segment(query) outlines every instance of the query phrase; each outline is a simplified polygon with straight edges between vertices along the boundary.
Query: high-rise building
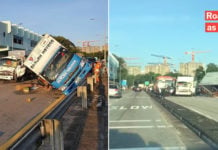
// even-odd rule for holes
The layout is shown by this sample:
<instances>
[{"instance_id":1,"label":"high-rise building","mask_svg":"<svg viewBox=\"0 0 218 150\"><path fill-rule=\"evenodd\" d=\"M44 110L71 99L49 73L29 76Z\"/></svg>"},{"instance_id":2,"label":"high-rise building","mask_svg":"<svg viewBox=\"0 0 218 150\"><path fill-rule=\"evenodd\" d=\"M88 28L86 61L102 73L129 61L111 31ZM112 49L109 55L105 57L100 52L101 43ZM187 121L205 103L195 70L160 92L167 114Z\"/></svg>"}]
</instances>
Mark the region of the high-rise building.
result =
<instances>
[{"instance_id":1,"label":"high-rise building","mask_svg":"<svg viewBox=\"0 0 218 150\"><path fill-rule=\"evenodd\" d=\"M141 74L141 67L139 66L127 66L128 74L131 75L136 75Z\"/></svg>"},{"instance_id":2,"label":"high-rise building","mask_svg":"<svg viewBox=\"0 0 218 150\"><path fill-rule=\"evenodd\" d=\"M195 74L196 68L197 70L200 66L204 66L203 65L202 63L192 62L194 61L187 63L180 63L179 73L183 74L181 75L193 76L194 78Z\"/></svg>"},{"instance_id":3,"label":"high-rise building","mask_svg":"<svg viewBox=\"0 0 218 150\"><path fill-rule=\"evenodd\" d=\"M155 72L153 73L164 75L170 72L170 68L169 65L165 64L152 64L145 66L145 74L149 73L150 72Z\"/></svg>"},{"instance_id":4,"label":"high-rise building","mask_svg":"<svg viewBox=\"0 0 218 150\"><path fill-rule=\"evenodd\" d=\"M108 44L105 44L101 46L88 46L80 47L78 48L82 51L80 52L93 53L99 52L108 51Z\"/></svg>"}]
</instances>

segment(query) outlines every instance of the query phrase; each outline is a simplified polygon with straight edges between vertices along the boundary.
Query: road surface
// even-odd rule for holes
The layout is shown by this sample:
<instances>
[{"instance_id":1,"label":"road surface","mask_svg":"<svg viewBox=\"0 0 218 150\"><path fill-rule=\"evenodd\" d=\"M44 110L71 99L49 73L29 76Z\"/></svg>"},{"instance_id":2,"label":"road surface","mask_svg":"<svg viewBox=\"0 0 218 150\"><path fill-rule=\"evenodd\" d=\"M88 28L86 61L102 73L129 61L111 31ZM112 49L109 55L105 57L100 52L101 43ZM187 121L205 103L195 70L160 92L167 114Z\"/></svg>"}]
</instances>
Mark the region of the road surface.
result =
<instances>
[{"instance_id":1,"label":"road surface","mask_svg":"<svg viewBox=\"0 0 218 150\"><path fill-rule=\"evenodd\" d=\"M9 83L0 82L0 146L4 143L19 130L23 127L33 118L51 104L55 99L59 97L60 96L53 92L49 92L43 89L39 88L27 94L22 93L24 92L16 91L16 85L24 84L22 83L13 83L7 82ZM27 102L28 97L32 100L31 102Z\"/></svg>"},{"instance_id":2,"label":"road surface","mask_svg":"<svg viewBox=\"0 0 218 150\"><path fill-rule=\"evenodd\" d=\"M167 111L163 107L144 92L140 92L126 91L121 99L110 98L109 103L109 148L114 150L115 149L153 149L157 150L162 149L178 149L203 150L207 150L211 149L208 145L197 136L178 120Z\"/></svg>"},{"instance_id":3,"label":"road surface","mask_svg":"<svg viewBox=\"0 0 218 150\"><path fill-rule=\"evenodd\" d=\"M188 109L193 111L204 116L217 122L218 122L218 99L217 97L213 97L195 96L168 96L170 97L166 97L166 99L171 101L184 107L188 108Z\"/></svg>"}]
</instances>

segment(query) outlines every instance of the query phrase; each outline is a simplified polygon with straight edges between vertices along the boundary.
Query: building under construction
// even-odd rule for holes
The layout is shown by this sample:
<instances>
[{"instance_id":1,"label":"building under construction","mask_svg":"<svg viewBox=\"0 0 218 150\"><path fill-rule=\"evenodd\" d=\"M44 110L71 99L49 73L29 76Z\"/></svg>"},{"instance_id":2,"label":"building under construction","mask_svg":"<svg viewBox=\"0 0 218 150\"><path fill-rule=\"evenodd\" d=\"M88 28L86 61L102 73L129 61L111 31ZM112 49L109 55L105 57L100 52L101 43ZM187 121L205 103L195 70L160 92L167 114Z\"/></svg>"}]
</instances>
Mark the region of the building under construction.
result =
<instances>
[{"instance_id":1,"label":"building under construction","mask_svg":"<svg viewBox=\"0 0 218 150\"><path fill-rule=\"evenodd\" d=\"M95 53L99 52L108 51L108 44L105 44L101 46L92 46L88 45L90 46L77 47L79 48L81 52L91 53Z\"/></svg>"},{"instance_id":2,"label":"building under construction","mask_svg":"<svg viewBox=\"0 0 218 150\"><path fill-rule=\"evenodd\" d=\"M149 73L150 72L155 72L153 73L164 75L170 72L170 66L167 64L150 64L146 66L145 67L145 74Z\"/></svg>"},{"instance_id":3,"label":"building under construction","mask_svg":"<svg viewBox=\"0 0 218 150\"><path fill-rule=\"evenodd\" d=\"M185 54L190 54L192 59L191 58L191 62L185 63L180 63L179 73L184 74L182 75L193 76L194 78L196 70L197 69L201 66L203 67L203 64L199 62L195 62L195 55L201 53L207 53L210 51L192 51L188 52L185 52Z\"/></svg>"},{"instance_id":4,"label":"building under construction","mask_svg":"<svg viewBox=\"0 0 218 150\"><path fill-rule=\"evenodd\" d=\"M201 63L193 62L190 62L186 63L180 63L179 73L181 73L183 75L189 76L193 76L194 78L196 70L197 69L201 66L203 67L203 64Z\"/></svg>"},{"instance_id":5,"label":"building under construction","mask_svg":"<svg viewBox=\"0 0 218 150\"><path fill-rule=\"evenodd\" d=\"M131 75L136 75L141 74L141 66L127 66L128 74Z\"/></svg>"},{"instance_id":6,"label":"building under construction","mask_svg":"<svg viewBox=\"0 0 218 150\"><path fill-rule=\"evenodd\" d=\"M145 74L149 73L150 72L154 72L152 73L164 75L170 72L170 64L168 64L167 59L171 59L170 57L161 55L151 54L151 56L158 57L163 59L163 63L147 63L149 64L145 66Z\"/></svg>"}]
</instances>

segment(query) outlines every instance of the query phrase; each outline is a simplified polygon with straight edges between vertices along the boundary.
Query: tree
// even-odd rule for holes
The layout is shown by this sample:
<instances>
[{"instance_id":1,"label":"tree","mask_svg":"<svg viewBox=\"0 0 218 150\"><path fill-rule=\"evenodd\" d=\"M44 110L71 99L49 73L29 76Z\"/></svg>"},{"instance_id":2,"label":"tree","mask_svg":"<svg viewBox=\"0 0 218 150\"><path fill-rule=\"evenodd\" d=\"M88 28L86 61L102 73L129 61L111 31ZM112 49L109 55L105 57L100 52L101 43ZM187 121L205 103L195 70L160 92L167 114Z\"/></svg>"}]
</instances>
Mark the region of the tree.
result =
<instances>
[{"instance_id":1,"label":"tree","mask_svg":"<svg viewBox=\"0 0 218 150\"><path fill-rule=\"evenodd\" d=\"M202 66L198 66L200 67L196 69L195 74L195 79L197 82L198 83L202 80L205 75L205 72L203 67Z\"/></svg>"},{"instance_id":2,"label":"tree","mask_svg":"<svg viewBox=\"0 0 218 150\"><path fill-rule=\"evenodd\" d=\"M82 52L83 56L88 57L97 57L99 59L104 59L104 52L101 52L89 53ZM107 55L107 54L106 53L106 55Z\"/></svg>"},{"instance_id":3,"label":"tree","mask_svg":"<svg viewBox=\"0 0 218 150\"><path fill-rule=\"evenodd\" d=\"M217 64L216 66L214 63L209 63L207 66L206 72L217 72L218 70Z\"/></svg>"},{"instance_id":4,"label":"tree","mask_svg":"<svg viewBox=\"0 0 218 150\"><path fill-rule=\"evenodd\" d=\"M169 76L177 78L178 76L182 76L182 74L180 73L168 72L170 73L165 74L165 76Z\"/></svg>"},{"instance_id":5,"label":"tree","mask_svg":"<svg viewBox=\"0 0 218 150\"><path fill-rule=\"evenodd\" d=\"M127 75L127 84L129 88L131 86L134 85L134 75Z\"/></svg>"},{"instance_id":6,"label":"tree","mask_svg":"<svg viewBox=\"0 0 218 150\"><path fill-rule=\"evenodd\" d=\"M75 53L79 52L79 49L75 47L77 46L73 45L75 44L73 43L69 40L62 36L53 36L53 38L54 38L65 47L69 50Z\"/></svg>"}]
</instances>

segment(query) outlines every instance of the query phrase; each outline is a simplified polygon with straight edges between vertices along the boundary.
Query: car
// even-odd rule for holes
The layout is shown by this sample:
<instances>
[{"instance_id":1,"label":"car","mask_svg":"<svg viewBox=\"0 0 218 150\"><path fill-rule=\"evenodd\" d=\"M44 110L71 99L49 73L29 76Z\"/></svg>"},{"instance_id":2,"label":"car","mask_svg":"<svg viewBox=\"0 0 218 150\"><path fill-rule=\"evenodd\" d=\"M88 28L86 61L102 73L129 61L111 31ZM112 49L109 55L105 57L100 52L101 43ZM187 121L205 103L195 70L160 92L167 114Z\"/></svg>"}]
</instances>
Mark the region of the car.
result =
<instances>
[{"instance_id":1,"label":"car","mask_svg":"<svg viewBox=\"0 0 218 150\"><path fill-rule=\"evenodd\" d=\"M117 84L109 84L109 92L108 93L109 97L113 97L120 98L122 97L122 91L119 85Z\"/></svg>"}]
</instances>

